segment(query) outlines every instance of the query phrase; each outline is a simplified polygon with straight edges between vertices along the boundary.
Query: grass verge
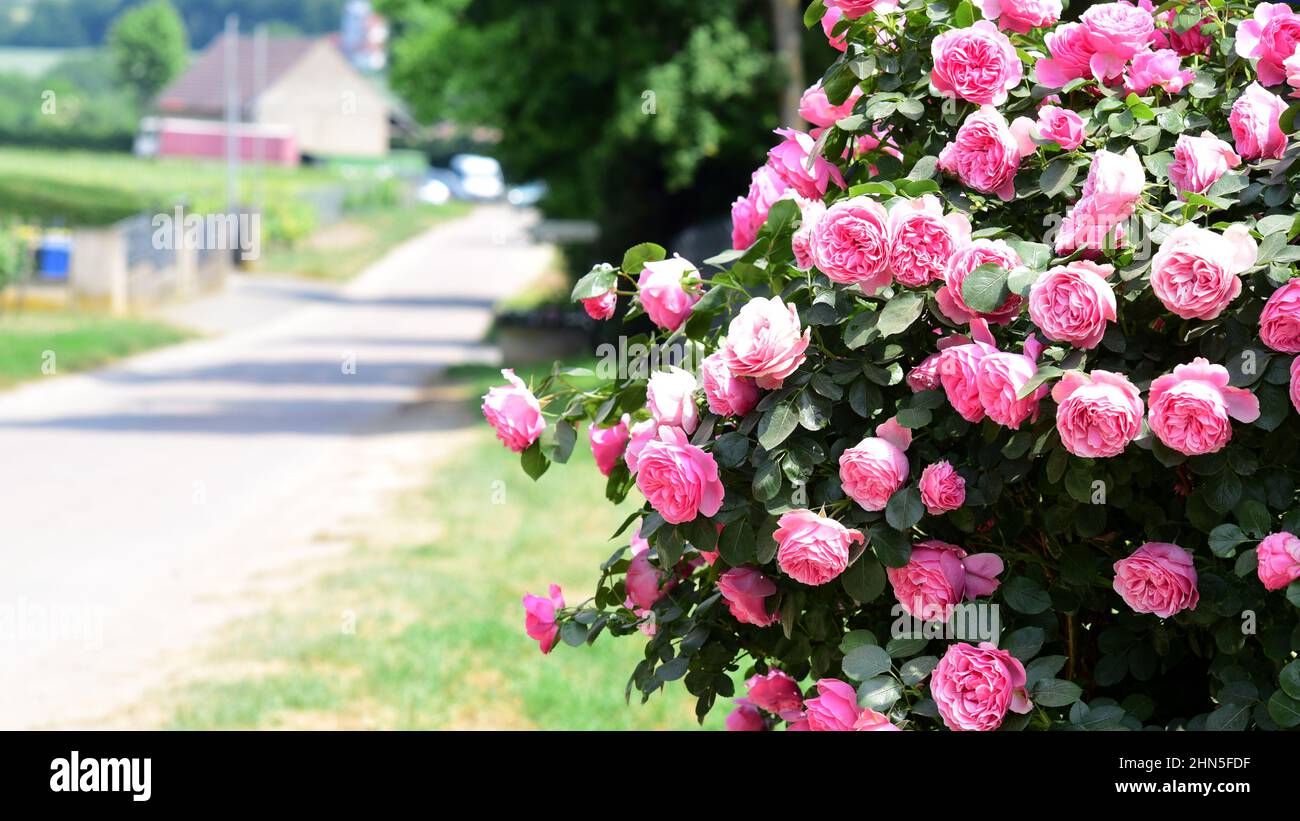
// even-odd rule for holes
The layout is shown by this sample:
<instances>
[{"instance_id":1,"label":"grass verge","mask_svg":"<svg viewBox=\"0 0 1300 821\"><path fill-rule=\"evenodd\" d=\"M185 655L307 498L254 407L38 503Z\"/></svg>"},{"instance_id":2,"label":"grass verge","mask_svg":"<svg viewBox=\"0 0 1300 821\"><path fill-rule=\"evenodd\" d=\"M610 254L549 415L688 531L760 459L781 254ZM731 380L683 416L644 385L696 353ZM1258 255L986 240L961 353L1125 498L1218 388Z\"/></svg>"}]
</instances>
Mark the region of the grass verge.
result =
<instances>
[{"instance_id":1,"label":"grass verge","mask_svg":"<svg viewBox=\"0 0 1300 821\"><path fill-rule=\"evenodd\" d=\"M0 387L8 387L20 382L48 375L52 364L53 373L60 374L88 370L132 354L182 341L189 336L184 331L153 321L67 314L29 314L0 316Z\"/></svg>"},{"instance_id":2,"label":"grass verge","mask_svg":"<svg viewBox=\"0 0 1300 821\"><path fill-rule=\"evenodd\" d=\"M694 728L693 700L678 683L643 704L624 702L624 687L644 648L640 637L601 637L593 647L558 647L547 657L523 634L523 592L543 593L550 582L560 583L570 604L584 600L594 585L598 565L617 545L607 538L634 506L629 502L615 509L603 497L604 482L585 447L578 447L569 465L556 465L535 484L519 469L518 457L501 447L485 424L472 430L468 444L435 469L431 486L353 549L341 567L264 615L233 625L208 658L212 671L238 671L201 677L172 694L165 727L189 729L268 728L588 729L627 730ZM476 396L484 385L502 381L492 369L463 368L454 377ZM704 726L721 728L727 709L720 703ZM387 545L377 532L390 527L408 538ZM429 533L427 538L410 540L411 526ZM349 614L355 614L355 631L349 632Z\"/></svg>"}]
</instances>

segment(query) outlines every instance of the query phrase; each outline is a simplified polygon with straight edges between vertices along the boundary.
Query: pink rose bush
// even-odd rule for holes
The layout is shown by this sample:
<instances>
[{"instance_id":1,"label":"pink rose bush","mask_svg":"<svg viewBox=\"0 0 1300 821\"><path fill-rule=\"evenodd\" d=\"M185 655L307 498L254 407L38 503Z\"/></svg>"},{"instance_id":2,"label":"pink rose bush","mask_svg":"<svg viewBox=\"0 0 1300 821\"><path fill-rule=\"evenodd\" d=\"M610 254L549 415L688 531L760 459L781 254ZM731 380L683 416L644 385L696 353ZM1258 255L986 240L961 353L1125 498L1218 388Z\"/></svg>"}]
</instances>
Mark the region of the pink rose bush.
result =
<instances>
[{"instance_id":1,"label":"pink rose bush","mask_svg":"<svg viewBox=\"0 0 1300 821\"><path fill-rule=\"evenodd\" d=\"M800 101L809 132L783 129L743 162L764 164L736 185L731 250L697 266L650 242L630 248L620 265L598 265L574 286L574 310L602 318L599 376L579 366L514 376L484 397L484 415L533 479L568 459L585 424L594 461L608 499L631 508L609 551L599 552L594 595L569 608L558 595L526 598L526 633L543 649L630 636L644 644L628 687L646 698L670 686L688 690L701 717L723 703L729 729L749 731L1289 729L1300 726L1300 698L1286 641L1300 623L1300 248L1287 96L1300 89L1300 22L1289 6L1110 2L1073 10L1078 22L1061 22L1064 4L1047 0L933 4L833 1L820 21L833 65ZM594 525L553 539L555 551L608 535ZM1256 614L1258 633L1242 634L1242 611ZM614 364L601 351L618 334Z\"/></svg>"}]
</instances>

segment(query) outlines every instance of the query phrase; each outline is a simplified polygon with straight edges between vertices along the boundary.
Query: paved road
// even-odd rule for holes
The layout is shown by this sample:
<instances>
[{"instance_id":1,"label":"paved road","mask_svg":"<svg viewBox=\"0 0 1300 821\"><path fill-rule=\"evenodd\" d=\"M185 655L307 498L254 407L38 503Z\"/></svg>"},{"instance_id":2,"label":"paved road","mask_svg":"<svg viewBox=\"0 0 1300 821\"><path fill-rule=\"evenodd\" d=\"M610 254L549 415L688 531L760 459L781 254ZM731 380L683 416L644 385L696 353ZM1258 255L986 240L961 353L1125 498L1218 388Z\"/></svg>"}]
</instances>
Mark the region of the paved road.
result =
<instances>
[{"instance_id":1,"label":"paved road","mask_svg":"<svg viewBox=\"0 0 1300 821\"><path fill-rule=\"evenodd\" d=\"M488 207L397 248L343 290L303 287L300 308L253 328L148 354L91 374L55 377L0 396L0 711L0 727L77 725L138 695L205 632L231 616L227 601L253 576L310 549L312 534L344 514L371 506L397 460L422 461L401 434L464 424L464 416L427 403L430 376L445 365L493 355L481 344L493 302L539 274L550 261L549 249L528 244L523 232L527 217L506 207Z\"/></svg>"}]
</instances>

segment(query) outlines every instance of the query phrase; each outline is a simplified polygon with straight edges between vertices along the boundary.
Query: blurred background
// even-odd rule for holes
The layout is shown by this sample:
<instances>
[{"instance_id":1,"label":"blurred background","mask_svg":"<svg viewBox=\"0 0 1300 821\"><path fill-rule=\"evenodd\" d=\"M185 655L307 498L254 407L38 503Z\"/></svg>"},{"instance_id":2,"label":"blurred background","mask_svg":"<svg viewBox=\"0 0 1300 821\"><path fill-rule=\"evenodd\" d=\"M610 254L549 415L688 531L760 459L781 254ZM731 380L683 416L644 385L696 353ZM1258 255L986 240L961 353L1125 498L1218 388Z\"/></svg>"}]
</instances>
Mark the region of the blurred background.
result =
<instances>
[{"instance_id":1,"label":"blurred background","mask_svg":"<svg viewBox=\"0 0 1300 821\"><path fill-rule=\"evenodd\" d=\"M624 705L624 685L641 652L634 640L542 655L523 635L520 596L559 581L576 604L615 545L607 539L630 510L611 507L585 447L534 485L492 437L476 407L504 361L526 377L561 357L582 364L618 326L597 327L567 299L575 277L639 242L655 241L698 262L730 245L729 204L745 192L781 124L799 127L798 98L835 55L820 27L805 29L799 0L532 0L3 0L0 4L0 450L0 519L7 565L0 577L0 726L650 728L694 726L691 703L672 690L646 707Z\"/></svg>"}]
</instances>

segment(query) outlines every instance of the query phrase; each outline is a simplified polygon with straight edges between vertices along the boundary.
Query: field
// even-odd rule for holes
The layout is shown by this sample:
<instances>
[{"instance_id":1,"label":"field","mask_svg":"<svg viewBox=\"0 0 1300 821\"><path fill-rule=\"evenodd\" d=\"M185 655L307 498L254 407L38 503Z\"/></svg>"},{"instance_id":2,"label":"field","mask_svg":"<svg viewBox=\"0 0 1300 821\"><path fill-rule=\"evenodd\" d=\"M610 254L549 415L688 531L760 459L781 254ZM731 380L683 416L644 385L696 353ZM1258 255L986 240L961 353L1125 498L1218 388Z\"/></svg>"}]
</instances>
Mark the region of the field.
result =
<instances>
[{"instance_id":1,"label":"field","mask_svg":"<svg viewBox=\"0 0 1300 821\"><path fill-rule=\"evenodd\" d=\"M30 77L40 77L69 57L87 53L90 49L52 48L0 47L0 73L15 73Z\"/></svg>"},{"instance_id":2,"label":"field","mask_svg":"<svg viewBox=\"0 0 1300 821\"><path fill-rule=\"evenodd\" d=\"M597 566L616 546L608 538L631 509L631 502L615 509L604 500L603 482L585 446L577 448L571 464L552 468L537 484L526 478L512 455L476 420L467 446L434 471L432 485L401 513L437 535L426 540L392 546L357 544L342 569L327 576L300 595L287 597L271 613L233 626L207 659L214 670L245 672L199 680L168 697L173 705L163 726L187 729L267 728L682 729L696 728L692 700L678 682L645 704L624 702L624 686L641 653L641 637L601 638L593 647L559 647L545 657L523 633L522 593L544 592L549 581L561 584L570 603L580 603L593 588ZM339 630L339 601L379 602L382 615L359 622L355 636ZM467 373L467 394L475 395L497 375L480 369ZM704 726L721 728L729 706L721 702Z\"/></svg>"},{"instance_id":3,"label":"field","mask_svg":"<svg viewBox=\"0 0 1300 821\"><path fill-rule=\"evenodd\" d=\"M44 367L49 359L47 352L53 352L54 374L60 374L88 370L132 354L186 339L184 332L159 323L139 320L59 314L24 314L0 316L0 388L48 375Z\"/></svg>"}]
</instances>

